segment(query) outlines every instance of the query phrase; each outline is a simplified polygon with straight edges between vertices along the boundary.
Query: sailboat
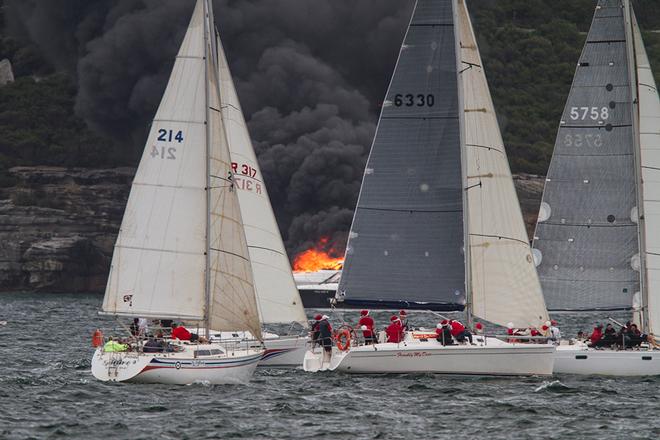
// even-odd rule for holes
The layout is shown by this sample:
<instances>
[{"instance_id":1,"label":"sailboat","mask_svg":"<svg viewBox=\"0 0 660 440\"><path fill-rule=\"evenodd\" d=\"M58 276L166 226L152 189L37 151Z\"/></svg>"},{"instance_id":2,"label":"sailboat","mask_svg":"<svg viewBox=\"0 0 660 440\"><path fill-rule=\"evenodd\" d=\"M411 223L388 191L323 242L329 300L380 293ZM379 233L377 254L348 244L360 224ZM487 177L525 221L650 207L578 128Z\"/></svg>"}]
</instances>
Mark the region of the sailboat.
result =
<instances>
[{"instance_id":1,"label":"sailboat","mask_svg":"<svg viewBox=\"0 0 660 440\"><path fill-rule=\"evenodd\" d=\"M307 331L308 325L302 301L294 280L290 264L273 211L265 184L247 128L229 67L220 38L216 34L216 44L218 51L218 71L221 114L230 152L233 182L237 191L245 232L254 281L260 320L265 325L290 325L291 334L281 335L271 332L261 331L266 349L259 366L279 367L298 366L302 364L308 341ZM211 332L212 339L241 341L248 346L258 347L263 343L248 332ZM301 329L306 334L300 335Z\"/></svg>"},{"instance_id":2,"label":"sailboat","mask_svg":"<svg viewBox=\"0 0 660 440\"><path fill-rule=\"evenodd\" d=\"M534 239L534 254L548 307L552 311L577 313L587 311L631 311L634 319L643 332L652 335L660 331L660 105L657 89L632 6L628 0L599 0L562 117L546 182ZM566 341L556 349L555 373L618 375L660 375L660 353L644 346L639 350L594 349L579 341L570 344Z\"/></svg>"},{"instance_id":3,"label":"sailboat","mask_svg":"<svg viewBox=\"0 0 660 440\"><path fill-rule=\"evenodd\" d=\"M217 63L218 47L213 34L214 24L211 1L198 0L164 94L152 124L146 145L133 183L115 248L101 313L114 316L177 320L200 327L208 333L210 328L221 331L248 331L258 339L262 338L250 258L231 162L226 129L222 117ZM214 384L248 381L265 352L263 348L240 347L234 342L215 342L191 343L165 339L162 353L145 353L143 341L135 340L126 351L105 350L102 344L92 356L92 374L100 380L176 384L188 384L199 380Z\"/></svg>"},{"instance_id":4,"label":"sailboat","mask_svg":"<svg viewBox=\"0 0 660 440\"><path fill-rule=\"evenodd\" d=\"M417 0L383 106L371 151L368 159L347 246L344 264L336 299L351 307L391 310L400 308L436 311L468 311L468 325L477 317L504 326L511 322L516 328L540 327L548 318L490 94L466 5L463 0ZM390 373L421 372L488 375L551 375L555 348L549 344L511 343L492 337L476 336L473 345L443 346L428 332L407 332L402 343L386 343L334 347L328 363L319 347L308 350L303 367L306 371L335 370L353 373Z\"/></svg>"}]
</instances>

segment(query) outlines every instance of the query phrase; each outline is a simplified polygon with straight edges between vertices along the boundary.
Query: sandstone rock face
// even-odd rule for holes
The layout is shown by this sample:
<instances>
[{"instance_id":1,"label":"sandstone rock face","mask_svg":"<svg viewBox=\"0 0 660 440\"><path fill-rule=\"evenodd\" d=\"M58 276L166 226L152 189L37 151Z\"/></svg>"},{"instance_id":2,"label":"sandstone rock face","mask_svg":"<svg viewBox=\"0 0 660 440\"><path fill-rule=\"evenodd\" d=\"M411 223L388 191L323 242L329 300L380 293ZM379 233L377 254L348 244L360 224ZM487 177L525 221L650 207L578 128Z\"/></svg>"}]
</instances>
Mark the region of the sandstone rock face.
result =
<instances>
[{"instance_id":1,"label":"sandstone rock face","mask_svg":"<svg viewBox=\"0 0 660 440\"><path fill-rule=\"evenodd\" d=\"M134 172L131 168L104 169L98 170L45 167L16 167L9 171L19 181L15 187L0 189L0 291L87 292L100 292L104 290L115 238L119 228Z\"/></svg>"},{"instance_id":2,"label":"sandstone rock face","mask_svg":"<svg viewBox=\"0 0 660 440\"><path fill-rule=\"evenodd\" d=\"M104 292L114 244L120 225L135 169L129 168L103 169L70 169L51 167L17 167L9 170L17 181L16 186L0 189L0 291L81 292ZM514 178L530 239L533 232L544 183L544 177L517 174Z\"/></svg>"}]
</instances>

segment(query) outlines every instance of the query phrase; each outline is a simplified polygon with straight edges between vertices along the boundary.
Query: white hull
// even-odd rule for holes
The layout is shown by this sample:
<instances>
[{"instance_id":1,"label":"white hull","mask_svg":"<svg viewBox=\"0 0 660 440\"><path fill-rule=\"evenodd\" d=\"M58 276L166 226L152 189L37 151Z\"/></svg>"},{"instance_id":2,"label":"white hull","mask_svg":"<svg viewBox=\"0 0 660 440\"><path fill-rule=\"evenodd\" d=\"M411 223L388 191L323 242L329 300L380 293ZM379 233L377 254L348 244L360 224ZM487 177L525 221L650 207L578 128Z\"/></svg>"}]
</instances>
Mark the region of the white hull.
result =
<instances>
[{"instance_id":1,"label":"white hull","mask_svg":"<svg viewBox=\"0 0 660 440\"><path fill-rule=\"evenodd\" d=\"M281 336L271 333L263 332L265 350L259 365L261 367L298 367L302 366L304 357L307 350L308 336ZM240 348L248 348L257 349L261 346L261 342L255 340L249 332L211 332L212 337L212 341L219 339L223 341L234 341L240 343Z\"/></svg>"},{"instance_id":2,"label":"white hull","mask_svg":"<svg viewBox=\"0 0 660 440\"><path fill-rule=\"evenodd\" d=\"M597 349L589 348L583 344L577 345L558 345L555 356L554 369L555 374L601 375L608 376L637 376L660 375L660 350L625 350Z\"/></svg>"},{"instance_id":3,"label":"white hull","mask_svg":"<svg viewBox=\"0 0 660 440\"><path fill-rule=\"evenodd\" d=\"M196 383L222 384L245 383L250 380L263 354L263 350L228 350L225 354L195 357L194 350L203 350L216 349L219 344L195 345L184 346L183 352L159 353L118 352L104 352L101 347L95 351L92 361L92 374L101 381L171 384L182 385Z\"/></svg>"},{"instance_id":4,"label":"white hull","mask_svg":"<svg viewBox=\"0 0 660 440\"><path fill-rule=\"evenodd\" d=\"M443 346L434 339L426 341L408 341L399 344L387 343L355 347L343 352L334 347L330 362L322 362L324 352L319 346L307 352L303 366L305 370L311 372L327 370L334 370L349 373L428 373L470 375L501 376L552 375L555 346L543 344L511 344L489 337L486 342L480 337L475 337L476 345L465 345Z\"/></svg>"}]
</instances>

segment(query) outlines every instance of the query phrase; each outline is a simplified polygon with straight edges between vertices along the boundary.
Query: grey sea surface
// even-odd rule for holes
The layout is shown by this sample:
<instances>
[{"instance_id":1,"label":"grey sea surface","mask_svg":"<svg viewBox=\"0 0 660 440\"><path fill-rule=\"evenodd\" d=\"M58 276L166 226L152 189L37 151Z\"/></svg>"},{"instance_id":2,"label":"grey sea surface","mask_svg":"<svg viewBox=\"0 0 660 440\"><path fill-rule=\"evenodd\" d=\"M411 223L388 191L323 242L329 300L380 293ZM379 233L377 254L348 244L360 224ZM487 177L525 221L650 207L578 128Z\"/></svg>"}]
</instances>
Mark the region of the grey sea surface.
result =
<instances>
[{"instance_id":1,"label":"grey sea surface","mask_svg":"<svg viewBox=\"0 0 660 440\"><path fill-rule=\"evenodd\" d=\"M91 334L97 327L109 331L115 321L96 315L102 300L101 295L0 294L0 320L8 321L0 330L0 439L303 439L565 439L660 439L660 378L609 378L576 376L516 378L486 378L430 375L380 375L308 374L298 369L259 369L250 383L243 385L211 386L200 384L181 386L101 383L90 374ZM587 330L600 316L591 314L582 316L556 315L565 334L574 334L580 327ZM438 317L414 312L410 317L413 325L434 325ZM376 320L381 326L387 322L388 313L376 313ZM357 312L343 312L348 322L357 320ZM334 313L335 324L342 317Z\"/></svg>"}]
</instances>

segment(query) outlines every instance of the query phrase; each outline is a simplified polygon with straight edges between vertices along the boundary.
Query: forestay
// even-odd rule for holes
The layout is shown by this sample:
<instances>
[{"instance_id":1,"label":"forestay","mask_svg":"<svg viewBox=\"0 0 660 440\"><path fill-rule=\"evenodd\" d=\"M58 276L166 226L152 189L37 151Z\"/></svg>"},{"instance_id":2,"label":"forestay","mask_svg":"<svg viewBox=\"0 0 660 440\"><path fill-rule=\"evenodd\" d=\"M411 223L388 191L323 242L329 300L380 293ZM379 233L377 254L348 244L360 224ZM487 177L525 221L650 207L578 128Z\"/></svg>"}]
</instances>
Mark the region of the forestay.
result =
<instances>
[{"instance_id":1,"label":"forestay","mask_svg":"<svg viewBox=\"0 0 660 440\"><path fill-rule=\"evenodd\" d=\"M385 308L400 307L440 310L462 310L465 303L464 276L462 190L457 88L456 49L452 0L419 0L415 7L383 106L374 140L366 167L356 210L348 241L345 263L338 291L348 305Z\"/></svg>"},{"instance_id":2,"label":"forestay","mask_svg":"<svg viewBox=\"0 0 660 440\"><path fill-rule=\"evenodd\" d=\"M469 256L471 281L469 300L473 314L491 322L505 326L510 322L521 328L540 325L548 319L540 284L533 262L531 250L498 124L482 63L464 0L458 0L458 22L460 42L461 82L463 100L464 118L468 229L470 248Z\"/></svg>"},{"instance_id":3,"label":"forestay","mask_svg":"<svg viewBox=\"0 0 660 440\"><path fill-rule=\"evenodd\" d=\"M286 323L297 322L307 327L307 320L299 294L291 271L291 267L272 208L260 168L251 141L221 42L218 37L217 41L222 117L229 146L233 170L234 183L236 187L247 241L261 319L262 323Z\"/></svg>"},{"instance_id":4,"label":"forestay","mask_svg":"<svg viewBox=\"0 0 660 440\"><path fill-rule=\"evenodd\" d=\"M534 239L535 256L548 310L610 310L631 308L634 294L639 291L639 265L631 87L626 46L625 23L621 0L600 0L575 75L561 121L547 178Z\"/></svg>"},{"instance_id":5,"label":"forestay","mask_svg":"<svg viewBox=\"0 0 660 440\"><path fill-rule=\"evenodd\" d=\"M645 236L646 268L647 273L646 284L647 293L646 302L648 320L647 331L656 335L660 335L660 101L655 81L637 22L633 15L633 30L637 78L637 85L639 104L639 128L640 134L641 168L643 187L643 204Z\"/></svg>"}]
</instances>

